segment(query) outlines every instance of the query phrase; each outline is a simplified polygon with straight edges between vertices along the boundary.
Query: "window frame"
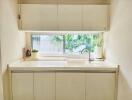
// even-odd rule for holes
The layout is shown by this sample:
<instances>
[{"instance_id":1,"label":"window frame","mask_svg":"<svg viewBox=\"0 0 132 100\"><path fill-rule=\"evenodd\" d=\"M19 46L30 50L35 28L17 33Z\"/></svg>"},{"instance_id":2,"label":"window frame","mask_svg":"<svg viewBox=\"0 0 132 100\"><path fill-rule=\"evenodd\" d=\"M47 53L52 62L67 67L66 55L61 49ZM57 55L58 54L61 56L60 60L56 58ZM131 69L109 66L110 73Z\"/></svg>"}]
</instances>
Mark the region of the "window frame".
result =
<instances>
[{"instance_id":1,"label":"window frame","mask_svg":"<svg viewBox=\"0 0 132 100\"><path fill-rule=\"evenodd\" d=\"M83 59L87 59L88 57L82 54L83 55L77 54L66 54L65 51L65 40L64 35L67 35L64 33L59 34L61 33L51 32L52 33L48 32L44 33L45 32L40 33L36 32L28 32L30 33L25 33L27 34L26 37L26 45L27 47L31 47L32 48L33 47L32 40L32 35L63 35L63 54L59 55L61 54L54 54L56 55L51 54L50 56L50 54L46 55L42 53L40 53L38 54L42 57L64 57L73 58L71 57L75 58L73 57L79 57L79 59L82 58ZM85 32L87 33L83 32L82 33L80 32L81 33L77 32L73 33L75 32L71 33L67 32L65 32L69 34L73 34L73 35L77 33L78 34L90 34L88 33L93 34L90 32ZM102 61L103 59L104 61L104 44L103 46L102 49L103 47L102 51L103 53L102 58L100 58L98 59ZM104 35L104 32L102 31L96 31L98 32L94 31L96 32L92 32L96 34L102 32ZM95 59L97 59L96 57Z\"/></svg>"}]
</instances>

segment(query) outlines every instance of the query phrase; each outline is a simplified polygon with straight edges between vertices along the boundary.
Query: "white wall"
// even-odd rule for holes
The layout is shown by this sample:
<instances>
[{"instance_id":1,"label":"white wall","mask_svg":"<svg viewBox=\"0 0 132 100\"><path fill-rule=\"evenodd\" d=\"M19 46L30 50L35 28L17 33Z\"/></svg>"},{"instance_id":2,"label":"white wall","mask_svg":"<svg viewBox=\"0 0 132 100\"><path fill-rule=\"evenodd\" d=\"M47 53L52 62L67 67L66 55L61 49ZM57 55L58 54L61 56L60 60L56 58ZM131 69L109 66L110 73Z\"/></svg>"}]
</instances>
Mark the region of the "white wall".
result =
<instances>
[{"instance_id":1,"label":"white wall","mask_svg":"<svg viewBox=\"0 0 132 100\"><path fill-rule=\"evenodd\" d=\"M1 47L0 47L0 100L3 100L3 88L2 88L2 66L1 66ZM1 37L0 37L1 40ZM0 43L1 43L1 42ZM1 46L1 45L0 45Z\"/></svg>"},{"instance_id":2,"label":"white wall","mask_svg":"<svg viewBox=\"0 0 132 100\"><path fill-rule=\"evenodd\" d=\"M1 20L2 22L1 16L2 18L2 15L1 11L2 13L1 4L2 4L1 0L0 0L0 100L3 100L3 94L2 81L2 72L1 59L1 30L2 26L1 25L2 25Z\"/></svg>"},{"instance_id":3,"label":"white wall","mask_svg":"<svg viewBox=\"0 0 132 100\"><path fill-rule=\"evenodd\" d=\"M5 100L9 100L8 91L9 93L8 86L8 76L6 72L7 70L7 64L19 59L22 57L22 49L24 46L25 45L24 40L24 33L20 32L19 33L17 22L17 0L0 0L1 8L0 6L1 12L1 18L0 23L2 24L1 29L1 48L2 64L2 75L3 81L4 87L3 85L4 90ZM1 97L0 100L2 100Z\"/></svg>"},{"instance_id":4,"label":"white wall","mask_svg":"<svg viewBox=\"0 0 132 100\"><path fill-rule=\"evenodd\" d=\"M112 0L111 11L111 21L110 30L107 34L106 32L106 54L107 60L111 61L120 65L119 85L118 94L118 100L132 100L132 10L132 0Z\"/></svg>"},{"instance_id":5,"label":"white wall","mask_svg":"<svg viewBox=\"0 0 132 100\"><path fill-rule=\"evenodd\" d=\"M0 35L0 100L3 100L3 94L2 81L2 72L1 59L1 33ZM0 29L1 29L1 28L0 27Z\"/></svg>"}]
</instances>

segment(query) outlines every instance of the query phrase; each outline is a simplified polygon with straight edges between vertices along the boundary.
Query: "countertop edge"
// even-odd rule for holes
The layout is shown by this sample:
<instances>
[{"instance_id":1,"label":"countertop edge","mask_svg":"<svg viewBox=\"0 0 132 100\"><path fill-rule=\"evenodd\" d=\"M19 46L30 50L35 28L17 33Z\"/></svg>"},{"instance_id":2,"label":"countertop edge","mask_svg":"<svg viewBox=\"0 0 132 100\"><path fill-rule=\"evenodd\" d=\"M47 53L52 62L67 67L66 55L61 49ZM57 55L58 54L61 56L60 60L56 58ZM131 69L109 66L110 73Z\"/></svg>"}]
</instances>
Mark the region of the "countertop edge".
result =
<instances>
[{"instance_id":1,"label":"countertop edge","mask_svg":"<svg viewBox=\"0 0 132 100\"><path fill-rule=\"evenodd\" d=\"M99 62L103 64L101 65L97 65L99 64L86 66L81 65L83 66L82 68L80 64L79 66L73 66L73 67L68 65L66 66L60 66L58 67L57 65L53 66L44 66L44 68L41 64L41 66L34 66L31 64L33 66L27 66L29 67L23 66L15 65L15 63L13 64L9 64L8 66L8 70L11 72L24 72L22 73L26 72L24 73L29 72L106 72L115 73L119 71L119 65L113 64L108 65L106 64L103 65L104 62ZM22 63L20 62L22 61L18 62L16 63Z\"/></svg>"}]
</instances>

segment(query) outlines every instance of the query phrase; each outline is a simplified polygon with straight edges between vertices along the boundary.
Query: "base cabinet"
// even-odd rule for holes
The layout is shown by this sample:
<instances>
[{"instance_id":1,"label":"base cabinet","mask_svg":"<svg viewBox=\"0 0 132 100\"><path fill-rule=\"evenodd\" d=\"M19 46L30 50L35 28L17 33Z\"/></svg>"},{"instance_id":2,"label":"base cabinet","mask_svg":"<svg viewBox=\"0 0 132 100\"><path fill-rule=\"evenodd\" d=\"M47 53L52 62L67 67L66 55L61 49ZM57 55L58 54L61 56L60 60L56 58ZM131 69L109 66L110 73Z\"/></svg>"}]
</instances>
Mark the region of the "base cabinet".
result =
<instances>
[{"instance_id":1,"label":"base cabinet","mask_svg":"<svg viewBox=\"0 0 132 100\"><path fill-rule=\"evenodd\" d=\"M116 73L97 73L69 72L38 72L36 73L12 73L12 100L117 100L115 99L116 79Z\"/></svg>"},{"instance_id":2,"label":"base cabinet","mask_svg":"<svg viewBox=\"0 0 132 100\"><path fill-rule=\"evenodd\" d=\"M34 93L33 88L33 73L13 73L12 76L12 99L15 100L33 100L33 91Z\"/></svg>"},{"instance_id":3,"label":"base cabinet","mask_svg":"<svg viewBox=\"0 0 132 100\"><path fill-rule=\"evenodd\" d=\"M107 73L87 73L86 76L86 100L115 100L115 74Z\"/></svg>"},{"instance_id":4,"label":"base cabinet","mask_svg":"<svg viewBox=\"0 0 132 100\"><path fill-rule=\"evenodd\" d=\"M55 100L55 73L35 73L34 76L34 99L37 100Z\"/></svg>"},{"instance_id":5,"label":"base cabinet","mask_svg":"<svg viewBox=\"0 0 132 100\"><path fill-rule=\"evenodd\" d=\"M85 73L57 73L56 76L56 100L85 100Z\"/></svg>"}]
</instances>

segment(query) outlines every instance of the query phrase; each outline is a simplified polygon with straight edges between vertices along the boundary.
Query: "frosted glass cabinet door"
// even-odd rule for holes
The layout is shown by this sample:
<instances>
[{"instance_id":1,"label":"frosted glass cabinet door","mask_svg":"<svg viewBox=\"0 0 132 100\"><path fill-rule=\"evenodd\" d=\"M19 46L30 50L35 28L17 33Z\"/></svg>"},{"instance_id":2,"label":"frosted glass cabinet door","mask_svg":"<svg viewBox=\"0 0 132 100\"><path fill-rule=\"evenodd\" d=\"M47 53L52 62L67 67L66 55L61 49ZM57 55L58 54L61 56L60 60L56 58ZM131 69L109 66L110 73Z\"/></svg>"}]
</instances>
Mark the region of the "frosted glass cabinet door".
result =
<instances>
[{"instance_id":1,"label":"frosted glass cabinet door","mask_svg":"<svg viewBox=\"0 0 132 100\"><path fill-rule=\"evenodd\" d=\"M53 30L57 30L57 5L50 5L42 4L44 5L38 4L22 4L21 7L22 23L21 22L22 26L22 30L40 30L38 31L45 30L49 30L47 31Z\"/></svg>"},{"instance_id":2,"label":"frosted glass cabinet door","mask_svg":"<svg viewBox=\"0 0 132 100\"><path fill-rule=\"evenodd\" d=\"M113 73L87 73L86 76L86 100L116 100L114 99L115 97L115 74Z\"/></svg>"},{"instance_id":3,"label":"frosted glass cabinet door","mask_svg":"<svg viewBox=\"0 0 132 100\"><path fill-rule=\"evenodd\" d=\"M12 73L12 88L13 100L34 100L33 97L33 73Z\"/></svg>"},{"instance_id":4,"label":"frosted glass cabinet door","mask_svg":"<svg viewBox=\"0 0 132 100\"><path fill-rule=\"evenodd\" d=\"M55 73L35 73L34 76L34 94L35 100L55 100Z\"/></svg>"},{"instance_id":5,"label":"frosted glass cabinet door","mask_svg":"<svg viewBox=\"0 0 132 100\"><path fill-rule=\"evenodd\" d=\"M72 73L68 72L70 73L56 73L56 100L85 100L85 73Z\"/></svg>"},{"instance_id":6,"label":"frosted glass cabinet door","mask_svg":"<svg viewBox=\"0 0 132 100\"><path fill-rule=\"evenodd\" d=\"M58 8L58 17L59 23L58 21L59 25L59 30L65 30L63 31L67 30L70 31L74 31L81 30L82 26L81 27L82 19L81 21L82 17L82 11L81 13L82 9L82 6L80 5L59 5Z\"/></svg>"},{"instance_id":7,"label":"frosted glass cabinet door","mask_svg":"<svg viewBox=\"0 0 132 100\"><path fill-rule=\"evenodd\" d=\"M108 12L108 5L83 5L83 30L90 30L97 31L95 30L99 31L103 30L107 30L108 26L108 15L109 17Z\"/></svg>"}]
</instances>

